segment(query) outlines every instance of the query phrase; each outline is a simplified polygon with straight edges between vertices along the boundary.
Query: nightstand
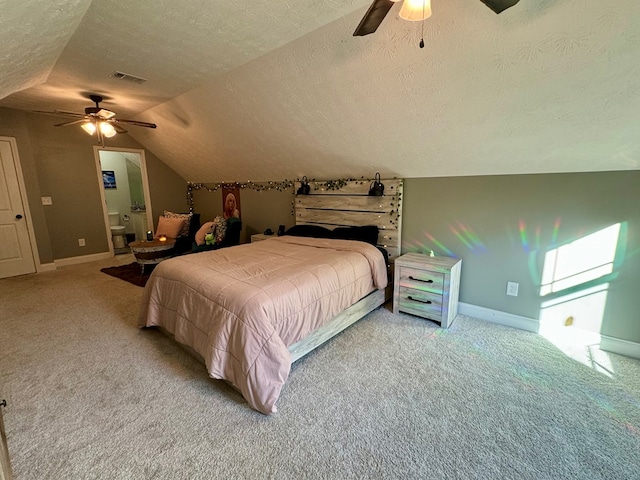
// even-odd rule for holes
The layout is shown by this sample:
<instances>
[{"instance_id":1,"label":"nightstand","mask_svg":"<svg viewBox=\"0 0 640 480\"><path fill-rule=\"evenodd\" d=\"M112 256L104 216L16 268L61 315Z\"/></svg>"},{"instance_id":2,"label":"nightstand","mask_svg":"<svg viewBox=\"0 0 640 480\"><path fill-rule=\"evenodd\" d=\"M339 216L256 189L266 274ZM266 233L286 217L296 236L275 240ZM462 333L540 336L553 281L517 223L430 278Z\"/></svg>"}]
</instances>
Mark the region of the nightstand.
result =
<instances>
[{"instance_id":1,"label":"nightstand","mask_svg":"<svg viewBox=\"0 0 640 480\"><path fill-rule=\"evenodd\" d=\"M251 235L251 243L255 243L255 242L269 239L274 237L275 235L256 234L252 234L254 235Z\"/></svg>"},{"instance_id":2,"label":"nightstand","mask_svg":"<svg viewBox=\"0 0 640 480\"><path fill-rule=\"evenodd\" d=\"M461 265L461 259L446 257L431 256L415 253L408 253L395 259L393 313L403 312L419 316L439 323L441 327L447 328L452 324L457 314Z\"/></svg>"}]
</instances>

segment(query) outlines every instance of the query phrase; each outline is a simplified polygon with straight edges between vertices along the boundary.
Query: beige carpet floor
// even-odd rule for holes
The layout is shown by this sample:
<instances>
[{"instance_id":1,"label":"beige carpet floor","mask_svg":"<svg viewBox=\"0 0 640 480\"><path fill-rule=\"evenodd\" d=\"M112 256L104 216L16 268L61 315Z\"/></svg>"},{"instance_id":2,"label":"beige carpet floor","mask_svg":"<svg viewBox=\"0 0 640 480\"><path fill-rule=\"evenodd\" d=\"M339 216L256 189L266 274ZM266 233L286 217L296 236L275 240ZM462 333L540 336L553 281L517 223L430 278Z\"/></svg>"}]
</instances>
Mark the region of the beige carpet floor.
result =
<instances>
[{"instance_id":1,"label":"beige carpet floor","mask_svg":"<svg viewBox=\"0 0 640 480\"><path fill-rule=\"evenodd\" d=\"M203 365L161 333L135 328L142 288L100 272L103 267L132 262L129 256L108 261L64 267L54 272L0 280L0 396L9 402L4 415L15 478L19 480L60 479L477 479L640 479L640 361L588 348L577 360L541 336L460 315L448 331L418 317L391 314L388 306L380 308L294 365L274 415L266 417L249 408L241 396L226 384L209 378Z\"/></svg>"}]
</instances>

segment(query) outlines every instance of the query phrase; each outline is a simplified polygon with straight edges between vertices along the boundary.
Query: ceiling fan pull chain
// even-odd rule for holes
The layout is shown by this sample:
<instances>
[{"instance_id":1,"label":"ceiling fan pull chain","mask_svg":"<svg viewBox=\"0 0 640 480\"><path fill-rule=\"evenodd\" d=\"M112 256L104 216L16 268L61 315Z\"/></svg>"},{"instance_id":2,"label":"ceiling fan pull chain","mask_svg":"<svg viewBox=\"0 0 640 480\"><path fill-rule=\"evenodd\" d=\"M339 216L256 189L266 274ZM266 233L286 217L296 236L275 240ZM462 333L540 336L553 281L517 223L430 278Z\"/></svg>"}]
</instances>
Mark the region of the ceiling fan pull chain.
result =
<instances>
[{"instance_id":1,"label":"ceiling fan pull chain","mask_svg":"<svg viewBox=\"0 0 640 480\"><path fill-rule=\"evenodd\" d=\"M424 27L425 17L424 19L425 11L425 5L426 1L424 0L422 2L422 6L423 14L422 12L421 32L421 40L419 44L420 49L424 48Z\"/></svg>"}]
</instances>

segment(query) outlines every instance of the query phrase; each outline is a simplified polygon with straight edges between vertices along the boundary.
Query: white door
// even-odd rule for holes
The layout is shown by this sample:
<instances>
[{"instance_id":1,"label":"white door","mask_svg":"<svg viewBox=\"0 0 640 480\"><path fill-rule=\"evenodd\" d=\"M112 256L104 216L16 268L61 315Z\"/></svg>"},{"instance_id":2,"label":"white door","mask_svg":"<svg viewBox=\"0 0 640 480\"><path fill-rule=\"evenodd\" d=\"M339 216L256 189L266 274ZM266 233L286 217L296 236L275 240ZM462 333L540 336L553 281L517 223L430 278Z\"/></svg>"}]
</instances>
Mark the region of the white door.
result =
<instances>
[{"instance_id":1,"label":"white door","mask_svg":"<svg viewBox=\"0 0 640 480\"><path fill-rule=\"evenodd\" d=\"M15 141L5 138L0 138L0 278L32 273L36 271L30 237L27 225L26 216L28 209L25 208L26 198L22 195L18 173L16 146Z\"/></svg>"},{"instance_id":2,"label":"white door","mask_svg":"<svg viewBox=\"0 0 640 480\"><path fill-rule=\"evenodd\" d=\"M122 219L123 213L130 217L131 225L136 234L136 240L140 240L145 232L154 228L149 219L153 218L149 190L149 186L144 149L138 149L116 148L94 146L94 153L102 201L106 232L109 240L110 250L114 254L113 244L110 229L108 213L112 211L118 211ZM125 185L120 185L118 189L106 189L102 171L115 169L117 175L118 170L128 171L127 162L140 169L139 175L130 176L126 174L127 179ZM144 206L144 210L132 210L133 198L137 198L136 202L139 206ZM126 233L133 233L128 227Z\"/></svg>"}]
</instances>

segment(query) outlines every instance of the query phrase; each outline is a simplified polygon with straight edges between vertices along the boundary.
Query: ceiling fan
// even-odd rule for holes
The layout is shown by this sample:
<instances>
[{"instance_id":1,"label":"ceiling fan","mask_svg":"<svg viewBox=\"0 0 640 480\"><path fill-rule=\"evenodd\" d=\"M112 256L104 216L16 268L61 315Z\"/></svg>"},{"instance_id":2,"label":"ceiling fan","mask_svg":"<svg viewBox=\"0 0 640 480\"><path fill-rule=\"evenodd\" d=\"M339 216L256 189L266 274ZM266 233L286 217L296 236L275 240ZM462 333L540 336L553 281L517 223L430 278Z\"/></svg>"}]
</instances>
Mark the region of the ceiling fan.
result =
<instances>
[{"instance_id":1,"label":"ceiling fan","mask_svg":"<svg viewBox=\"0 0 640 480\"><path fill-rule=\"evenodd\" d=\"M352 36L363 36L375 32L391 8L398 0L374 0L354 32ZM430 0L405 0L399 14L402 19L413 21L426 20L431 14ZM480 0L497 14L514 5L520 0Z\"/></svg>"},{"instance_id":2,"label":"ceiling fan","mask_svg":"<svg viewBox=\"0 0 640 480\"><path fill-rule=\"evenodd\" d=\"M84 114L57 110L51 112L45 111L35 111L35 113L39 113L76 118L77 119L54 125L55 126L67 126L79 124L90 135L96 134L100 144L104 146L104 138L110 138L119 133L128 133L120 124L125 124L142 127L151 128L157 128L156 124L133 120L118 119L115 112L103 108L99 105L103 100L103 96L92 94L88 98L95 103L95 107L87 107Z\"/></svg>"}]
</instances>

